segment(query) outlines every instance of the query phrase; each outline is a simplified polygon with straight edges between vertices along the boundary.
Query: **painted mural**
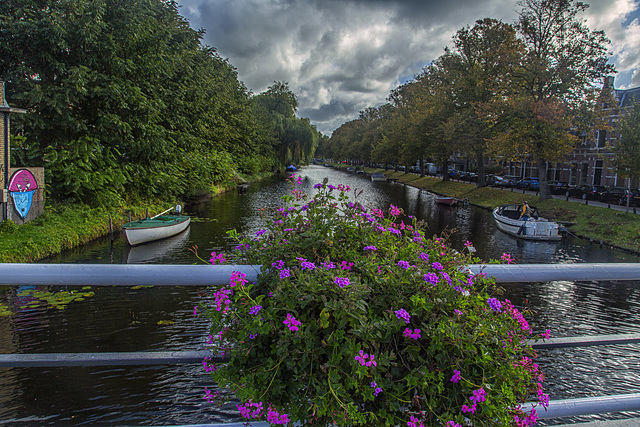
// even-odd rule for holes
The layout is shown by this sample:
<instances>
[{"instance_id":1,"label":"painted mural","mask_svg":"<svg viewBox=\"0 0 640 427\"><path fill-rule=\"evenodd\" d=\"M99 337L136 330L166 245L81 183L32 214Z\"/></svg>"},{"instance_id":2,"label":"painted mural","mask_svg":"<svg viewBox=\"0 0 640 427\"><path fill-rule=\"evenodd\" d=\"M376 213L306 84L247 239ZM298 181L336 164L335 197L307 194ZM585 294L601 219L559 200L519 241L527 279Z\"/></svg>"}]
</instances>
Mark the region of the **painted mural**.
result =
<instances>
[{"instance_id":1,"label":"painted mural","mask_svg":"<svg viewBox=\"0 0 640 427\"><path fill-rule=\"evenodd\" d=\"M31 208L34 194L38 186L37 180L29 170L25 169L18 169L12 176L10 180L8 189L13 201L14 206L19 216L23 219L25 219Z\"/></svg>"}]
</instances>

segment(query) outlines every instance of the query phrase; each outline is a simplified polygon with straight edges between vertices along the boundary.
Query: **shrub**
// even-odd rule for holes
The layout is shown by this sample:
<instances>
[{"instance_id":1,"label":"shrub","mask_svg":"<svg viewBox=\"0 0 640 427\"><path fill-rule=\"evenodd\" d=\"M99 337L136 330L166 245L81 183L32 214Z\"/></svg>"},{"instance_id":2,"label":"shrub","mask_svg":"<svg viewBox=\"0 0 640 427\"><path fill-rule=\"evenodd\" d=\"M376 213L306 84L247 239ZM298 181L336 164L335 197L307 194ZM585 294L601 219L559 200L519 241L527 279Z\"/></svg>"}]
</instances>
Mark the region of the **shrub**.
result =
<instances>
[{"instance_id":1,"label":"shrub","mask_svg":"<svg viewBox=\"0 0 640 427\"><path fill-rule=\"evenodd\" d=\"M242 273L234 272L229 285L215 291L207 314L212 320L210 342L231 360L216 367L206 360L202 362L220 387L229 388L242 403L237 407L247 420L265 419L273 425L300 422L305 425L473 426L528 425L536 421L535 409L526 413L518 405L532 398L545 407L549 399L542 392L542 374L532 360L533 352L527 342L532 332L521 312L507 300L498 300L495 283L482 275L471 276L460 267L473 261L472 250L462 255L449 247L444 237L427 238L425 226L392 205L386 218L382 211L365 209L347 187L329 185L324 181L313 198L294 188L267 228L253 237L232 233L240 242L229 262L263 265L257 281L249 284ZM221 259L213 252L213 263Z\"/></svg>"}]
</instances>

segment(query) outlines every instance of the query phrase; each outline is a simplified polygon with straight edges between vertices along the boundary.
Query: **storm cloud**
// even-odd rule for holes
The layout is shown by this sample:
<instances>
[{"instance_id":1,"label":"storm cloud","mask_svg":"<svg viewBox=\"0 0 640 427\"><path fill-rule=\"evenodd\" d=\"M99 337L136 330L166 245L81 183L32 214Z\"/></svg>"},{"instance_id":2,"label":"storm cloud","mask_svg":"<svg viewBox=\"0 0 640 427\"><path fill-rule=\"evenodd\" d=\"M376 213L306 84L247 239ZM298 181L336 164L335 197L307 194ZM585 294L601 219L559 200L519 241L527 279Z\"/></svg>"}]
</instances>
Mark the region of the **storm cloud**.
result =
<instances>
[{"instance_id":1,"label":"storm cloud","mask_svg":"<svg viewBox=\"0 0 640 427\"><path fill-rule=\"evenodd\" d=\"M194 29L205 29L204 43L213 47L237 69L240 80L255 93L262 92L275 81L286 81L298 97L300 116L309 118L320 131L328 135L343 123L356 118L361 110L384 103L391 90L412 78L425 66L441 55L457 30L489 16L512 24L516 20L519 7L516 0L450 0L446 2L426 0L180 0L180 11ZM604 30L611 41L612 61L619 70L616 87L640 87L640 24L637 19L640 5L632 0L597 0L584 15L591 29Z\"/></svg>"}]
</instances>

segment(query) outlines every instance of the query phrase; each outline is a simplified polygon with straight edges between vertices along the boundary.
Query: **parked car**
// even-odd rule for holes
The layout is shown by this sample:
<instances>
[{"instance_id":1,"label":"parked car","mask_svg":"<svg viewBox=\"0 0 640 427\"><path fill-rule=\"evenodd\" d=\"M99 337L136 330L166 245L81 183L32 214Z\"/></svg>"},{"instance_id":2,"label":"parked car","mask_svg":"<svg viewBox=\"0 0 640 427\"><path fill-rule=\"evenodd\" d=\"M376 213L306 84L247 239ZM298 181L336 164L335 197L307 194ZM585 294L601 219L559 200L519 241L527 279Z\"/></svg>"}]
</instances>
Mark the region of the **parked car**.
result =
<instances>
[{"instance_id":1,"label":"parked car","mask_svg":"<svg viewBox=\"0 0 640 427\"><path fill-rule=\"evenodd\" d=\"M631 190L627 190L625 196L619 200L618 204L625 206L627 205L627 199L629 199L629 206L632 207L636 207L640 206L640 190L634 189Z\"/></svg>"},{"instance_id":2,"label":"parked car","mask_svg":"<svg viewBox=\"0 0 640 427\"><path fill-rule=\"evenodd\" d=\"M601 202L608 203L620 204L620 201L623 200L627 193L627 190L623 187L614 187L605 191L600 195L599 199Z\"/></svg>"},{"instance_id":3,"label":"parked car","mask_svg":"<svg viewBox=\"0 0 640 427\"><path fill-rule=\"evenodd\" d=\"M565 195L569 187L568 183L560 181L552 180L547 183L552 194L554 194Z\"/></svg>"},{"instance_id":4,"label":"parked car","mask_svg":"<svg viewBox=\"0 0 640 427\"><path fill-rule=\"evenodd\" d=\"M606 190L606 188L602 186L597 186L588 184L584 184L579 186L573 187L569 187L568 191L570 197L581 198L585 198L589 200L600 200L602 195Z\"/></svg>"},{"instance_id":5,"label":"parked car","mask_svg":"<svg viewBox=\"0 0 640 427\"><path fill-rule=\"evenodd\" d=\"M518 182L517 187L521 189L534 190L540 189L539 188L539 179L534 177L526 177Z\"/></svg>"},{"instance_id":6,"label":"parked car","mask_svg":"<svg viewBox=\"0 0 640 427\"><path fill-rule=\"evenodd\" d=\"M496 182L496 186L513 187L517 184L518 180L518 177L511 175L506 175L502 176L499 176L495 177L500 179Z\"/></svg>"}]
</instances>

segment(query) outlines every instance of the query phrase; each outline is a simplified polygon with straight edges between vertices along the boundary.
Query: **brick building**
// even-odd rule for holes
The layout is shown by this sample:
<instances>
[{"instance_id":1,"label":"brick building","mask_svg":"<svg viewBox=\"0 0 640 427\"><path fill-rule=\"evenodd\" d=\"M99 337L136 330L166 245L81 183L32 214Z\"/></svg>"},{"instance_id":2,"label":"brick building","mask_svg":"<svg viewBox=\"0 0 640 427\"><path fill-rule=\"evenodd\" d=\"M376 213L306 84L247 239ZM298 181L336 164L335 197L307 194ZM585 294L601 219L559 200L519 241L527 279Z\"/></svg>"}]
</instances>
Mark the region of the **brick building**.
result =
<instances>
[{"instance_id":1,"label":"brick building","mask_svg":"<svg viewBox=\"0 0 640 427\"><path fill-rule=\"evenodd\" d=\"M595 129L589 134L581 135L579 144L572 153L567 156L564 162L548 165L547 172L547 179L561 181L577 186L584 184L599 185L607 187L619 186L628 187L628 180L617 174L610 161L614 155L608 147L615 146L618 136L616 131L617 123L624 114L625 110L640 101L640 87L629 89L614 89L614 77L609 77L605 82L603 90L613 90L615 105L608 109L609 130ZM537 176L537 170L534 163L525 161L526 162L512 162L508 164L509 173L520 177L531 176ZM633 182L630 188L638 188L639 183Z\"/></svg>"}]
</instances>

